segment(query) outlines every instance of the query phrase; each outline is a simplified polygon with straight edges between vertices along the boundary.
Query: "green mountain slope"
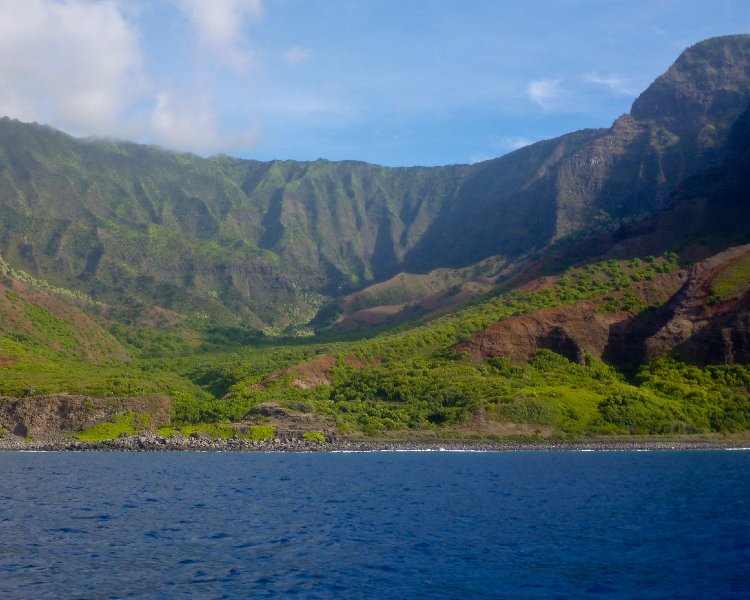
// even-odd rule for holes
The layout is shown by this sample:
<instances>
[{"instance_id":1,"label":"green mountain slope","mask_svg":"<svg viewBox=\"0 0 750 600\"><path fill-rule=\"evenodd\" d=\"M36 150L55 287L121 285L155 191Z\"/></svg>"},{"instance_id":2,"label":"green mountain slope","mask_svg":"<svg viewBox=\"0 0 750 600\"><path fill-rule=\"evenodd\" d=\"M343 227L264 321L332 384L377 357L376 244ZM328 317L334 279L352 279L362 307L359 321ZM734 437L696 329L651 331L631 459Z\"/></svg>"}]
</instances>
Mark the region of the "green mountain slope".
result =
<instances>
[{"instance_id":1,"label":"green mountain slope","mask_svg":"<svg viewBox=\"0 0 750 600\"><path fill-rule=\"evenodd\" d=\"M110 306L120 318L135 318L144 307L157 306L190 319L280 329L309 322L328 301L404 271L422 273L445 267L464 267L493 256L513 262L536 256L553 244L615 230L625 222L660 211L678 184L705 168L721 164L727 131L750 101L750 35L712 39L692 47L634 103L632 113L619 119L610 129L583 131L542 142L482 164L433 168L388 168L353 162L246 161L222 157L204 159L121 142L75 139L45 127L2 119L0 126L0 253L10 264L56 284L85 293Z\"/></svg>"},{"instance_id":2,"label":"green mountain slope","mask_svg":"<svg viewBox=\"0 0 750 600\"><path fill-rule=\"evenodd\" d=\"M76 139L46 127L0 119L0 431L44 436L48 421L59 429L93 427L84 437L132 433L151 423L170 424L197 435L366 435L519 436L572 437L585 435L727 433L750 430L750 245L750 165L750 35L704 41L687 50L609 129L578 131L480 164L427 168L388 168L356 162L260 162L221 157L207 159L121 142ZM315 337L276 337L258 332L310 333L309 322L320 329Z\"/></svg>"},{"instance_id":3,"label":"green mountain slope","mask_svg":"<svg viewBox=\"0 0 750 600\"><path fill-rule=\"evenodd\" d=\"M154 304L189 314L204 314L220 321L240 320L255 325L309 321L320 301L319 293L332 294L392 270L413 238L418 238L438 204L467 168L425 169L388 169L360 163L261 163L222 158L208 160L128 144L77 140L46 128L5 120L0 125L0 249L8 262L40 277L83 291L103 301L118 305Z\"/></svg>"},{"instance_id":4,"label":"green mountain slope","mask_svg":"<svg viewBox=\"0 0 750 600\"><path fill-rule=\"evenodd\" d=\"M610 129L574 133L520 150L505 157L475 166L456 198L448 204L433 227L408 257L411 265L455 266L468 259L475 261L492 254L515 256L533 249L546 248L549 243L618 228L621 223L651 214L663 207L675 187L686 178L721 161L728 131L750 102L750 36L730 36L704 41L690 48L634 102L631 114L619 118Z\"/></svg>"}]
</instances>

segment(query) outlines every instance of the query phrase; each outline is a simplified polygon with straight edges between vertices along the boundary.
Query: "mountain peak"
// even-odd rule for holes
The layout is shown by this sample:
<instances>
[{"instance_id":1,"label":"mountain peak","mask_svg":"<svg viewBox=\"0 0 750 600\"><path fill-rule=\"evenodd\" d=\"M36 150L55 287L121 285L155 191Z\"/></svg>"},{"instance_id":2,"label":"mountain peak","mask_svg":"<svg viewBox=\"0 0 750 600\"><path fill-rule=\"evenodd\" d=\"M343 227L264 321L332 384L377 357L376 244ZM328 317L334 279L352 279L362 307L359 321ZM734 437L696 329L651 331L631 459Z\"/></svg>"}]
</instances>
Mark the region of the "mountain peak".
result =
<instances>
[{"instance_id":1,"label":"mountain peak","mask_svg":"<svg viewBox=\"0 0 750 600\"><path fill-rule=\"evenodd\" d=\"M735 113L750 102L750 35L743 34L712 38L698 43L686 49L666 72L655 80L635 101L631 110L632 116L639 120L667 121L671 122L680 121L687 127L709 118L732 122L740 113Z\"/></svg>"}]
</instances>

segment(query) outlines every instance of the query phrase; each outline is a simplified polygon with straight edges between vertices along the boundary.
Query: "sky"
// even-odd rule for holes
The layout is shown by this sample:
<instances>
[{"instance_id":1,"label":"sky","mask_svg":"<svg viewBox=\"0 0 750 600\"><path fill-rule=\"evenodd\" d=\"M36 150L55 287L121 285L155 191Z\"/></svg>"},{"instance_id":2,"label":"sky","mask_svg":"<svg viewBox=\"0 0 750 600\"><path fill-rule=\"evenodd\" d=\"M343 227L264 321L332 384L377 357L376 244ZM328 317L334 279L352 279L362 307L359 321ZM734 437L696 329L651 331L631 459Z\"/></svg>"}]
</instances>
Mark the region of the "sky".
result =
<instances>
[{"instance_id":1,"label":"sky","mask_svg":"<svg viewBox=\"0 0 750 600\"><path fill-rule=\"evenodd\" d=\"M319 0L0 0L0 115L47 124L79 137L114 137L207 156L220 153L249 159L360 160L391 166L471 163L496 157L533 142L587 127L606 127L628 110L634 99L690 45L713 36L750 32L750 0Z\"/></svg>"}]
</instances>

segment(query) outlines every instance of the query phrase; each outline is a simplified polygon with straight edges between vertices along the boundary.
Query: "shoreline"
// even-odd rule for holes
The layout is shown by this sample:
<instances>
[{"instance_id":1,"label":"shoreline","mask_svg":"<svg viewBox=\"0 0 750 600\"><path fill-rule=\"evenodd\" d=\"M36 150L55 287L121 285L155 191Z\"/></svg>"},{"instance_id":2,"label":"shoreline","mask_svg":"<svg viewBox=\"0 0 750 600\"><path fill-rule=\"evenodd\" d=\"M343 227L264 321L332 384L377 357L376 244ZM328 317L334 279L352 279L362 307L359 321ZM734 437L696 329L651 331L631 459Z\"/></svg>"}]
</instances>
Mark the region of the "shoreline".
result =
<instances>
[{"instance_id":1,"label":"shoreline","mask_svg":"<svg viewBox=\"0 0 750 600\"><path fill-rule=\"evenodd\" d=\"M153 434L144 434L94 442L85 442L67 439L56 439L27 441L22 438L0 438L0 452L38 451L65 451L164 452L186 451L203 452L296 452L300 453L319 452L336 453L359 452L405 452L412 451L497 452L535 451L540 452L563 451L649 451L750 450L750 440L744 439L711 440L703 439L616 439L568 440L457 440L453 439L407 440L390 441L380 440L360 440L340 438L330 439L324 442L316 442L294 439L249 440L240 438L218 439L202 437L164 437Z\"/></svg>"}]
</instances>

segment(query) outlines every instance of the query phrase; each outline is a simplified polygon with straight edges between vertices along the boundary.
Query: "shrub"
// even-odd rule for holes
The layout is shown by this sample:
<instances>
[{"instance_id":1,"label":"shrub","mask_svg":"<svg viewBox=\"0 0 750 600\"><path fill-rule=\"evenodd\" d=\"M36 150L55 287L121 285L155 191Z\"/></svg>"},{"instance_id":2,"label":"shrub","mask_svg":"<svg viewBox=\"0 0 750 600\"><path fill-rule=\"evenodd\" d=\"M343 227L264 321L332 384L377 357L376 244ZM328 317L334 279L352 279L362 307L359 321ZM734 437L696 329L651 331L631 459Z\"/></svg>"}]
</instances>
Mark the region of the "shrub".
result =
<instances>
[{"instance_id":1,"label":"shrub","mask_svg":"<svg viewBox=\"0 0 750 600\"><path fill-rule=\"evenodd\" d=\"M116 415L111 422L98 424L93 427L83 431L79 432L76 436L79 441L96 442L108 440L116 438L123 434L132 435L146 427L149 419L149 415L142 415L135 413L124 413L126 414Z\"/></svg>"},{"instance_id":2,"label":"shrub","mask_svg":"<svg viewBox=\"0 0 750 600\"><path fill-rule=\"evenodd\" d=\"M249 433L249 438L252 440L262 440L271 439L275 437L276 431L276 427L272 426L261 425L251 426Z\"/></svg>"}]
</instances>

